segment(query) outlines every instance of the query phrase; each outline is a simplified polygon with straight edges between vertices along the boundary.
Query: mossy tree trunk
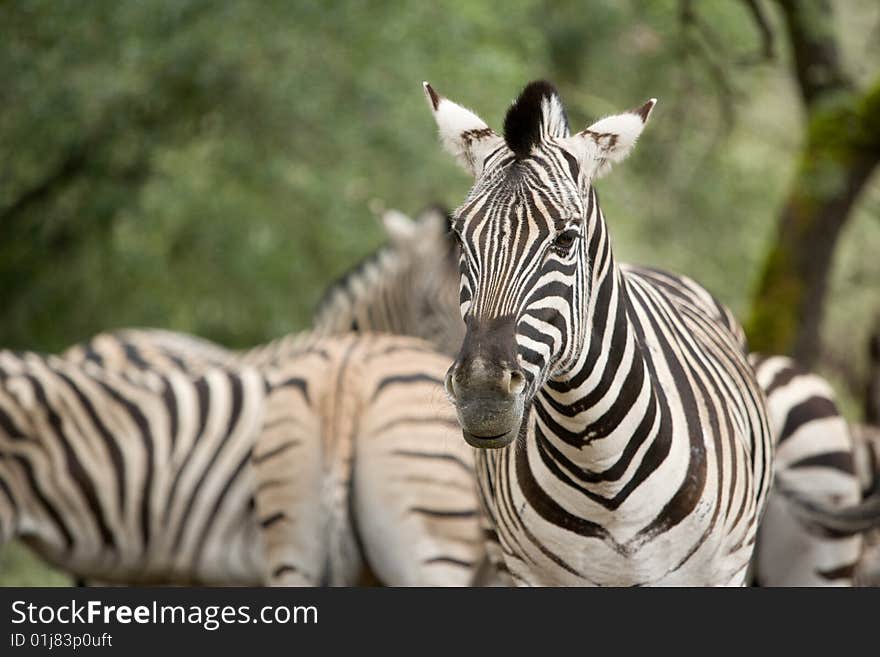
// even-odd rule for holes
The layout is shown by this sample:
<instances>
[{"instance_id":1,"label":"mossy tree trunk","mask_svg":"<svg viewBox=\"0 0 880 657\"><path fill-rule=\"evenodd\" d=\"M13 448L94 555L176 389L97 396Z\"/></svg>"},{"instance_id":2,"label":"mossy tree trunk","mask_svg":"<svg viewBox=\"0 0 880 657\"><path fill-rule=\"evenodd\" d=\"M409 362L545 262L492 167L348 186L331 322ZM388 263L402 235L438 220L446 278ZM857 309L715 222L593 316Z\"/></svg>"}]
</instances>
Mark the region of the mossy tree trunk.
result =
<instances>
[{"instance_id":1,"label":"mossy tree trunk","mask_svg":"<svg viewBox=\"0 0 880 657\"><path fill-rule=\"evenodd\" d=\"M794 68L807 114L805 141L796 172L779 217L776 240L769 250L753 301L747 328L751 350L790 354L807 366L814 364L820 353L820 329L833 253L840 233L856 200L880 162L880 78L864 91L855 90L842 72L832 31L833 23L830 8L825 0L780 1L794 58Z\"/></svg>"}]
</instances>

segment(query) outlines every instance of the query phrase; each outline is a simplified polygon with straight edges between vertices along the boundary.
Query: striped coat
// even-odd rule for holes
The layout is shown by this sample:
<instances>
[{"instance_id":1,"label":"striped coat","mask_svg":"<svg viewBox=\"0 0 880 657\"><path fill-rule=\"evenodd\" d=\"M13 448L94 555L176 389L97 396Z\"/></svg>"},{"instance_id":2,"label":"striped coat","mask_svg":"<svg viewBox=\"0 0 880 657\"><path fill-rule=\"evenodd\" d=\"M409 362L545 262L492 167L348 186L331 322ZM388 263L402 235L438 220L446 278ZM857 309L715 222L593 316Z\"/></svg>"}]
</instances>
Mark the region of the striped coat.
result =
<instances>
[{"instance_id":1,"label":"striped coat","mask_svg":"<svg viewBox=\"0 0 880 657\"><path fill-rule=\"evenodd\" d=\"M472 113L425 87L444 144L475 177L475 185L454 215L453 226L462 250L461 304L467 330L462 348L445 381L467 441L477 447L477 476L488 519L486 535L493 560L520 585L738 585L744 582L772 479L772 444L764 398L747 361L742 335L730 313L691 279L616 264L592 180L629 152L653 107L653 101L630 113L605 119L571 136L558 95L546 82L529 85L508 112L502 138Z\"/></svg>"},{"instance_id":2,"label":"striped coat","mask_svg":"<svg viewBox=\"0 0 880 657\"><path fill-rule=\"evenodd\" d=\"M22 536L41 554L75 575L104 582L354 584L368 567L385 584L466 584L481 555L470 451L457 440L457 425L439 384L449 361L419 341L390 337L290 337L240 356L195 338L168 332L142 330L103 334L66 352L65 358L7 354L10 372L30 361L50 363L41 370L49 399L63 390L61 372L73 381L70 394L81 407L68 401L55 409L38 396L36 404L22 410L14 393L5 398L13 417L25 422L53 411L67 430L57 435L58 449L77 455L98 438L115 446L108 458L88 470L124 482L148 481L126 495L127 503L102 524L96 511L112 506L116 490L56 468L59 487L89 490L69 543L53 525L53 515L22 516L20 509L31 505L44 480L38 475L31 485L4 472L0 482L18 503L0 507L7 537ZM116 413L107 398L96 394L87 380L98 379L107 395L125 397L128 411L147 418L140 435L148 445L175 445L179 455L171 459L168 450L138 451L130 425L111 424L104 415ZM131 533L128 526L146 522L140 501L154 498L164 500L180 498L186 525L156 523L148 536ZM145 473L158 473L197 487L197 496L181 485L174 492L157 486ZM103 525L131 540L113 540L101 549ZM217 497L219 481L233 481ZM45 498L54 502L59 489L52 488ZM31 431L31 440L43 439L42 433ZM224 395L223 376L232 381ZM92 419L92 424L75 420L81 415ZM241 415L247 422L221 419ZM97 432L98 421L111 428ZM262 363L257 370L246 361Z\"/></svg>"}]
</instances>

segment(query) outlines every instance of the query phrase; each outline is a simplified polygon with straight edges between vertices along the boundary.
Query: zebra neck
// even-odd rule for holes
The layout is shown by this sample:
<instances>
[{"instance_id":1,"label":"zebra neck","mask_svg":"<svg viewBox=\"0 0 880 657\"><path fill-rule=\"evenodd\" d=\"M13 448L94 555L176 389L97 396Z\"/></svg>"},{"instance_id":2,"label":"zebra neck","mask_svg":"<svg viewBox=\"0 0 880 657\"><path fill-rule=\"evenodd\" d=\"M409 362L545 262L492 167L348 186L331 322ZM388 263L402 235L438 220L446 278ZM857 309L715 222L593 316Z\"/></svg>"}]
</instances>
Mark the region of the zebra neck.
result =
<instances>
[{"instance_id":1,"label":"zebra neck","mask_svg":"<svg viewBox=\"0 0 880 657\"><path fill-rule=\"evenodd\" d=\"M386 246L367 258L347 273L327 290L316 314L314 325L320 331L331 333L362 330L378 324L387 330L381 323L391 321L393 315L388 310L388 306L392 304L386 297L388 290L401 282L408 281L408 276L411 272L411 263L394 250Z\"/></svg>"},{"instance_id":2,"label":"zebra neck","mask_svg":"<svg viewBox=\"0 0 880 657\"><path fill-rule=\"evenodd\" d=\"M668 414L642 331L635 321L635 313L626 279L612 258L608 246L605 266L596 268L586 322L587 332L570 370L548 382L535 398L536 439L555 461L585 483L597 485L602 494L615 495L630 478L623 476L630 468L652 458Z\"/></svg>"}]
</instances>

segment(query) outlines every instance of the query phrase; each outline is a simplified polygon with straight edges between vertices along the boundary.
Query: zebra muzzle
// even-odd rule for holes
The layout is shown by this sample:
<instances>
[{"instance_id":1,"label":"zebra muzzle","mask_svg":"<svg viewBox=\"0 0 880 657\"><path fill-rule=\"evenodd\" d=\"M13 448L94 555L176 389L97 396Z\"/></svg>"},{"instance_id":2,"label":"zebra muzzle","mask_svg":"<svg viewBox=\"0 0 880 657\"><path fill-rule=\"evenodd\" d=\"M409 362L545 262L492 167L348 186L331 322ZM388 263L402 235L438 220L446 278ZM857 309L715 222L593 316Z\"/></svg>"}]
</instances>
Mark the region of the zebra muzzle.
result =
<instances>
[{"instance_id":1,"label":"zebra muzzle","mask_svg":"<svg viewBox=\"0 0 880 657\"><path fill-rule=\"evenodd\" d=\"M461 367L453 366L447 375L445 382L446 391L456 408L464 439L469 445L479 448L499 448L507 446L518 436L523 418L525 393L525 378L520 371L505 371L493 381L474 381L472 377L464 376Z\"/></svg>"}]
</instances>

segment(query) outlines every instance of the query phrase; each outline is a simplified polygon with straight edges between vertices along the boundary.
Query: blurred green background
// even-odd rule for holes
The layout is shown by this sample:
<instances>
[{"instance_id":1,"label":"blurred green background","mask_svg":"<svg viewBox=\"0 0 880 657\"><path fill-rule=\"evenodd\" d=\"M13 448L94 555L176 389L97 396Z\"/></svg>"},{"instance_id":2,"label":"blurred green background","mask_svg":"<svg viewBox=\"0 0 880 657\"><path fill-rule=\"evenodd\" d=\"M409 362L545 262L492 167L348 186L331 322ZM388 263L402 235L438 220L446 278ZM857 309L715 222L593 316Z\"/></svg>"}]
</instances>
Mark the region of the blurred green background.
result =
<instances>
[{"instance_id":1,"label":"blurred green background","mask_svg":"<svg viewBox=\"0 0 880 657\"><path fill-rule=\"evenodd\" d=\"M773 57L761 55L766 45L747 2L607 1L422 2L242 2L167 0L99 2L51 0L0 3L0 280L1 347L55 351L104 329L151 325L189 332L240 348L307 326L314 305L328 283L383 241L375 211L388 206L412 213L435 201L457 205L470 181L440 149L420 85L423 78L500 129L505 109L528 79L546 77L559 85L574 128L657 96L660 102L634 156L598 185L619 260L655 264L695 277L745 318L803 142L804 113L777 7L765 6L765 16L776 35ZM851 214L836 250L824 322L819 370L834 381L848 414L857 418L859 386L865 373L865 344L880 304L880 181L875 173ZM880 70L880 4L873 0L832 2L842 64L857 85L867 86ZM26 555L8 548L0 552L0 584L66 582L22 562Z\"/></svg>"}]
</instances>

